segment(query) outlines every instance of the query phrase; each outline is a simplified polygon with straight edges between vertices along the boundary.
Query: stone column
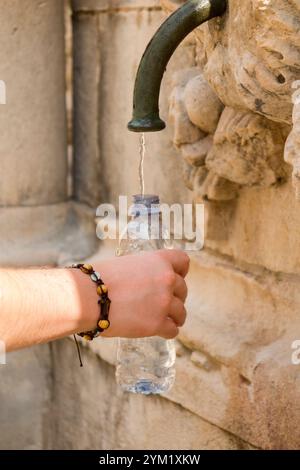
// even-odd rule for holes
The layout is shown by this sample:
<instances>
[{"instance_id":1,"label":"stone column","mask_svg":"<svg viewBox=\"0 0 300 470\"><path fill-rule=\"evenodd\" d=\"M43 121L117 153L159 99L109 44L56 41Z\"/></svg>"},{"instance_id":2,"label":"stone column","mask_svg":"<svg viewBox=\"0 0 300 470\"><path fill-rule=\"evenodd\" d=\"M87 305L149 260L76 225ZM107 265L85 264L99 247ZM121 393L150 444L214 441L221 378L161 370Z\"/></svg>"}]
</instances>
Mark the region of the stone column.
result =
<instances>
[{"instance_id":1,"label":"stone column","mask_svg":"<svg viewBox=\"0 0 300 470\"><path fill-rule=\"evenodd\" d=\"M0 37L0 63L1 79L5 81L7 89L7 104L1 107L0 121L1 135L0 145L1 159L0 205L9 207L22 206L39 206L66 201L66 175L67 171L66 150L65 86L64 63L64 36L63 3L57 0L42 2L34 0L20 2L16 0L3 0L1 4L1 16L5 16Z\"/></svg>"},{"instance_id":2,"label":"stone column","mask_svg":"<svg viewBox=\"0 0 300 470\"><path fill-rule=\"evenodd\" d=\"M1 167L0 182L0 263L6 265L56 263L63 254L71 250L67 247L72 245L75 254L86 255L90 250L84 244L84 233L79 222L78 208L74 209L68 202L67 185L67 173L65 83L64 3L60 0L49 0L41 2L37 0L2 0L1 5L0 61L0 79L6 84L6 104L0 106L0 127L1 131L0 146ZM70 244L70 238L76 235L79 243Z\"/></svg>"},{"instance_id":3,"label":"stone column","mask_svg":"<svg viewBox=\"0 0 300 470\"><path fill-rule=\"evenodd\" d=\"M15 265L55 264L67 258L83 258L93 251L96 241L93 215L84 206L69 200L67 181L68 174L65 88L64 0L2 0L0 8L1 13L0 44L0 255L0 265ZM53 370L51 346L44 345L7 355L7 365L1 365L1 389L0 394L1 408L0 449L41 449L46 447L49 438L50 426L46 416L51 398L53 383ZM6 88L6 101L2 98Z\"/></svg>"},{"instance_id":4,"label":"stone column","mask_svg":"<svg viewBox=\"0 0 300 470\"><path fill-rule=\"evenodd\" d=\"M56 0L39 1L35 0L2 0L1 5L0 60L0 78L6 85L6 104L0 104L0 166L0 265L34 264L56 262L59 250L58 235L60 227L64 227L67 213L67 195L66 182L67 174L66 141L63 2ZM50 360L49 345L7 355L7 365L1 365L1 410L0 449L29 449L44 448L43 422L50 395Z\"/></svg>"}]
</instances>

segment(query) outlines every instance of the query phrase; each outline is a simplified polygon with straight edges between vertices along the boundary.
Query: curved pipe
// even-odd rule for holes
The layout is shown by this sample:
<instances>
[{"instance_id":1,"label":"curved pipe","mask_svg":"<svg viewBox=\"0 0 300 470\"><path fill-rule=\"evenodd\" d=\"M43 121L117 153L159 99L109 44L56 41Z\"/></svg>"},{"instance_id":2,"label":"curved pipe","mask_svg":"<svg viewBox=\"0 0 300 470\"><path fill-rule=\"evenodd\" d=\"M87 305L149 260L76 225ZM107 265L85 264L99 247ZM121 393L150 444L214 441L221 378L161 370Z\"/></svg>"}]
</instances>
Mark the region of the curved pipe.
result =
<instances>
[{"instance_id":1,"label":"curved pipe","mask_svg":"<svg viewBox=\"0 0 300 470\"><path fill-rule=\"evenodd\" d=\"M128 124L128 129L135 132L144 132L159 131L165 128L165 123L159 118L159 98L161 83L167 65L175 50L184 38L198 26L207 21L217 16L221 15L225 12L227 4L227 0L188 0L185 4L168 17L158 30L147 47L141 60L138 70L135 83L132 120Z\"/></svg>"}]
</instances>

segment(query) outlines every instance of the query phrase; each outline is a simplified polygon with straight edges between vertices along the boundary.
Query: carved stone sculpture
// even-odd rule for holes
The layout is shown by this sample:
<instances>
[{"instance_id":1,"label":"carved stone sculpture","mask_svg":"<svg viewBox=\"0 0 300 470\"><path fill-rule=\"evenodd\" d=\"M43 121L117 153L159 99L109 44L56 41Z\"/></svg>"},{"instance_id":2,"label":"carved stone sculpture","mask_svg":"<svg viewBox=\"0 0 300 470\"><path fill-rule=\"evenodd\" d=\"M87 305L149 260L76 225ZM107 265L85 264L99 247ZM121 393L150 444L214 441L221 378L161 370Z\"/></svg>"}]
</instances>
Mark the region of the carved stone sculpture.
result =
<instances>
[{"instance_id":1,"label":"carved stone sculpture","mask_svg":"<svg viewBox=\"0 0 300 470\"><path fill-rule=\"evenodd\" d=\"M300 200L300 95L298 89L293 96L294 107L292 116L293 120L293 128L286 142L285 151L285 160L293 166L293 181L296 192L297 199ZM300 85L299 80L294 83L295 88Z\"/></svg>"},{"instance_id":2,"label":"carved stone sculpture","mask_svg":"<svg viewBox=\"0 0 300 470\"><path fill-rule=\"evenodd\" d=\"M230 0L226 15L200 27L195 32L196 48L195 69L180 72L174 79L174 91L171 98L170 113L174 126L174 142L181 150L187 166L186 179L189 188L194 190L195 196L215 200L226 200L236 197L239 186L270 186L285 181L291 173L290 168L284 161L284 150L286 142L285 161L293 166L293 176L296 189L300 194L300 159L299 154L300 100L292 100L293 88L300 78L300 0ZM162 0L163 6L170 12L184 2L178 0Z\"/></svg>"}]
</instances>

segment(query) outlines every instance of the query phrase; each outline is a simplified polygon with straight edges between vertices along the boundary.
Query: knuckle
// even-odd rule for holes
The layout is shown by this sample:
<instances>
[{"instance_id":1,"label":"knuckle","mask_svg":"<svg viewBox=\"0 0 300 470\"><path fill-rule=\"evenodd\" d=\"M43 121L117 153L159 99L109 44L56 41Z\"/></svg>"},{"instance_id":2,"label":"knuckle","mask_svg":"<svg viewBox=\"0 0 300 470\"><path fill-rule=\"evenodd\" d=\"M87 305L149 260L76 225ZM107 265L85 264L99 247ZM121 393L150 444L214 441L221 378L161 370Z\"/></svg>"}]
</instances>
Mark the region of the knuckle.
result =
<instances>
[{"instance_id":1,"label":"knuckle","mask_svg":"<svg viewBox=\"0 0 300 470\"><path fill-rule=\"evenodd\" d=\"M190 263L190 259L188 255L184 252L182 253L183 257L183 262L186 267L189 268Z\"/></svg>"},{"instance_id":2,"label":"knuckle","mask_svg":"<svg viewBox=\"0 0 300 470\"><path fill-rule=\"evenodd\" d=\"M176 338L177 334L178 336L179 331L177 327L175 327L166 334L166 338L168 339L172 339Z\"/></svg>"},{"instance_id":3,"label":"knuckle","mask_svg":"<svg viewBox=\"0 0 300 470\"><path fill-rule=\"evenodd\" d=\"M166 287L173 287L176 281L176 276L175 272L170 270L171 271L166 271L163 276L163 282Z\"/></svg>"},{"instance_id":4,"label":"knuckle","mask_svg":"<svg viewBox=\"0 0 300 470\"><path fill-rule=\"evenodd\" d=\"M164 327L165 319L163 318L157 318L153 325L154 329L154 335L157 336L162 336L162 335L164 331Z\"/></svg>"},{"instance_id":5,"label":"knuckle","mask_svg":"<svg viewBox=\"0 0 300 470\"><path fill-rule=\"evenodd\" d=\"M185 299L187 297L188 291L187 283L183 280L182 281L182 290L184 298Z\"/></svg>"},{"instance_id":6,"label":"knuckle","mask_svg":"<svg viewBox=\"0 0 300 470\"><path fill-rule=\"evenodd\" d=\"M187 314L186 310L183 305L180 315L178 323L179 326L183 326L186 320Z\"/></svg>"},{"instance_id":7,"label":"knuckle","mask_svg":"<svg viewBox=\"0 0 300 470\"><path fill-rule=\"evenodd\" d=\"M157 321L155 322L153 322L149 336L153 337L154 336L159 336L160 334L161 326L161 322Z\"/></svg>"}]
</instances>

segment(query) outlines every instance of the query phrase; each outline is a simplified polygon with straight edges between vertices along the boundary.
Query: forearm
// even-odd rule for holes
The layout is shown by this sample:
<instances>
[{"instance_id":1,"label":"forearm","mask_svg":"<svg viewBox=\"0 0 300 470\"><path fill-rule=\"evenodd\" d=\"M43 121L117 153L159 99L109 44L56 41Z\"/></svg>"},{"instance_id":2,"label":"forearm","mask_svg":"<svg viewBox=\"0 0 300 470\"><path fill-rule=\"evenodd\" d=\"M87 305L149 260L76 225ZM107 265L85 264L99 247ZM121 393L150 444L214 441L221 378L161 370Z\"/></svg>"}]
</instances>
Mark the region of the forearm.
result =
<instances>
[{"instance_id":1,"label":"forearm","mask_svg":"<svg viewBox=\"0 0 300 470\"><path fill-rule=\"evenodd\" d=\"M76 332L87 330L95 327L99 314L96 291L88 277L76 269L40 269L7 270L0 270L0 340L4 341L8 351L60 338Z\"/></svg>"},{"instance_id":2,"label":"forearm","mask_svg":"<svg viewBox=\"0 0 300 470\"><path fill-rule=\"evenodd\" d=\"M0 340L5 342L7 351L13 350L64 337L73 333L94 330L100 315L96 285L91 278L77 269L35 268L37 269L0 269ZM94 269L99 272L108 289L111 306L109 314L110 327L100 335L104 337L121 337L138 338L150 336L161 336L165 338L174 338L178 333L178 328L184 324L186 314L184 304L188 292L184 279L189 269L189 257L179 250L160 250L156 252L141 253L125 257L115 257L95 264Z\"/></svg>"}]
</instances>

